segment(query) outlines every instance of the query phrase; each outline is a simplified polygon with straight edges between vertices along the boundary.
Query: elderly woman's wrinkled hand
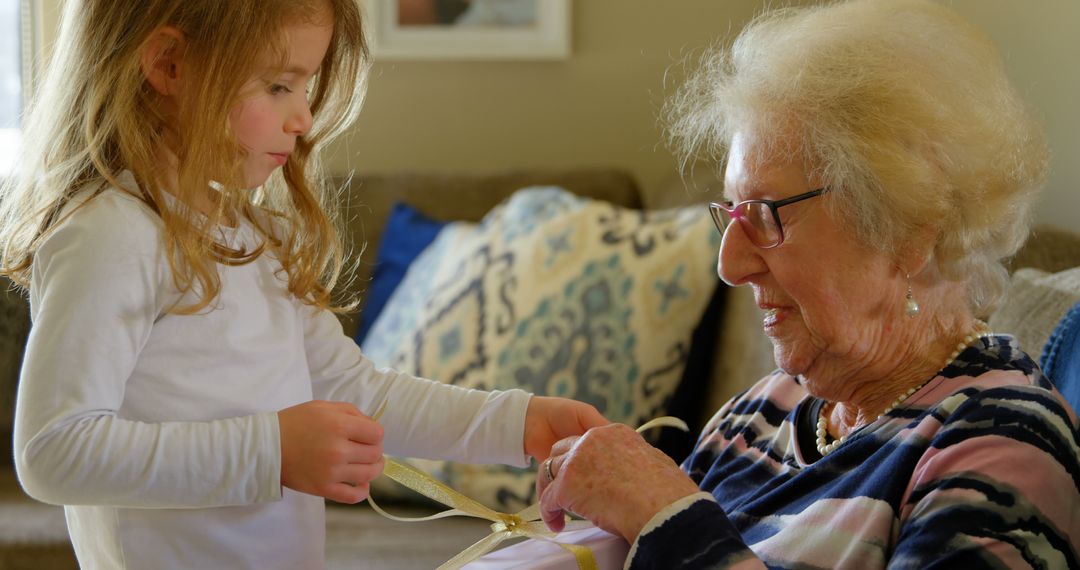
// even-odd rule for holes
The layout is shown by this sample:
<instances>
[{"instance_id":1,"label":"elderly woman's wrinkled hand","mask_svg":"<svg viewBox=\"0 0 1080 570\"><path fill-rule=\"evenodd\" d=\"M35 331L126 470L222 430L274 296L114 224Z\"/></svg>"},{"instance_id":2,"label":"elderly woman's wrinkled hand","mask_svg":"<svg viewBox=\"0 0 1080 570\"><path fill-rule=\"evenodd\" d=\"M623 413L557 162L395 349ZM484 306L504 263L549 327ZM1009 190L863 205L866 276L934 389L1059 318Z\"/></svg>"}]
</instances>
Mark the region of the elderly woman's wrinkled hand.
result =
<instances>
[{"instance_id":1,"label":"elderly woman's wrinkled hand","mask_svg":"<svg viewBox=\"0 0 1080 570\"><path fill-rule=\"evenodd\" d=\"M555 443L548 463L541 466L537 481L537 490L543 519L552 531L561 531L565 525L564 512L572 512L589 520L606 531L623 536L629 542L633 542L647 522L660 510L681 498L699 492L697 485L666 455L648 443L634 429L622 424L612 424L590 430L580 437L570 437Z\"/></svg>"}]
</instances>

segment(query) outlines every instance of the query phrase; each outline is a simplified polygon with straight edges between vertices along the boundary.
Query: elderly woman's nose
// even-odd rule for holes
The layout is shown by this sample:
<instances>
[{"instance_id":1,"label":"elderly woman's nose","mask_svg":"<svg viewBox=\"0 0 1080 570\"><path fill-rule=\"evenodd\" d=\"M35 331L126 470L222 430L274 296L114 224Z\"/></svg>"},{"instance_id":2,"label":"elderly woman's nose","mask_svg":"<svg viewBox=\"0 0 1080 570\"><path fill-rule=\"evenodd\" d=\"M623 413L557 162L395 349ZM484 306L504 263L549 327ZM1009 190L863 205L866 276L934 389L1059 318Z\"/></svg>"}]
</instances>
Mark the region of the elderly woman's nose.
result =
<instances>
[{"instance_id":1,"label":"elderly woman's nose","mask_svg":"<svg viewBox=\"0 0 1080 570\"><path fill-rule=\"evenodd\" d=\"M767 271L764 261L760 256L758 249L751 241L739 223L734 221L726 228L719 251L717 271L721 279L730 286L746 284L751 276Z\"/></svg>"}]
</instances>

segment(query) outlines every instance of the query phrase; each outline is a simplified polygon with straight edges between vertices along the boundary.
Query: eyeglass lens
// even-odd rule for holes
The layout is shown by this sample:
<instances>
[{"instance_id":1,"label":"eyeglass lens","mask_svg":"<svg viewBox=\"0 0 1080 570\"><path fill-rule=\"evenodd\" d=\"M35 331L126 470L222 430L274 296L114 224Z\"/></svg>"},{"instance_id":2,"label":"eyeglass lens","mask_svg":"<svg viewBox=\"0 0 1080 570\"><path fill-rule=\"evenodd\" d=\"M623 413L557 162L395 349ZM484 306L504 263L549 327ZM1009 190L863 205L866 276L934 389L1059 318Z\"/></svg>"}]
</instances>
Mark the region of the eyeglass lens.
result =
<instances>
[{"instance_id":1,"label":"eyeglass lens","mask_svg":"<svg viewBox=\"0 0 1080 570\"><path fill-rule=\"evenodd\" d=\"M757 202L751 202L740 205L742 210L740 219L745 222L744 226L749 228L749 236L754 243L759 246L768 246L776 244L780 239L780 230L770 208L766 204Z\"/></svg>"},{"instance_id":2,"label":"eyeglass lens","mask_svg":"<svg viewBox=\"0 0 1080 570\"><path fill-rule=\"evenodd\" d=\"M768 205L760 202L744 202L737 205L732 213L716 208L712 210L713 217L721 233L725 232L732 218L738 219L750 240L759 247L770 247L775 245L780 241L781 231Z\"/></svg>"}]
</instances>

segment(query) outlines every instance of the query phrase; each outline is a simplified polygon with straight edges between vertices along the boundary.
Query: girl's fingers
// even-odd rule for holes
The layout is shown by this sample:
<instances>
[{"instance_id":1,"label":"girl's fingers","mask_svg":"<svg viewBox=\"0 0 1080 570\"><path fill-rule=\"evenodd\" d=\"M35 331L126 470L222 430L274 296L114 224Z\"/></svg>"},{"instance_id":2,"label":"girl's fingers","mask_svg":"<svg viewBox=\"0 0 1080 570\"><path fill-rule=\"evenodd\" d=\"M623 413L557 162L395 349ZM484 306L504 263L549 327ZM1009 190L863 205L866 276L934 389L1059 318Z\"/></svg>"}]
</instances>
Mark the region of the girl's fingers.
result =
<instances>
[{"instance_id":1,"label":"girl's fingers","mask_svg":"<svg viewBox=\"0 0 1080 570\"><path fill-rule=\"evenodd\" d=\"M343 483L338 483L332 484L324 495L324 497L339 503L348 504L355 504L369 497L370 487L367 482L355 484Z\"/></svg>"},{"instance_id":2,"label":"girl's fingers","mask_svg":"<svg viewBox=\"0 0 1080 570\"><path fill-rule=\"evenodd\" d=\"M349 441L348 444L348 450L345 455L346 464L373 464L381 462L383 457L383 450L381 445L373 445L361 444Z\"/></svg>"},{"instance_id":3,"label":"girl's fingers","mask_svg":"<svg viewBox=\"0 0 1080 570\"><path fill-rule=\"evenodd\" d=\"M610 424L612 422L605 417L594 407L590 405L586 405L581 408L578 417L582 427L586 430Z\"/></svg>"},{"instance_id":4,"label":"girl's fingers","mask_svg":"<svg viewBox=\"0 0 1080 570\"><path fill-rule=\"evenodd\" d=\"M351 416L366 417L355 405L347 402L333 401L328 401L327 403L342 412Z\"/></svg>"},{"instance_id":5,"label":"girl's fingers","mask_svg":"<svg viewBox=\"0 0 1080 570\"><path fill-rule=\"evenodd\" d=\"M346 420L345 435L352 441L363 444L381 444L383 437L383 429L381 425L367 417L362 416L351 416Z\"/></svg>"},{"instance_id":6,"label":"girl's fingers","mask_svg":"<svg viewBox=\"0 0 1080 570\"><path fill-rule=\"evenodd\" d=\"M348 464L340 467L334 470L334 479L346 482L360 484L365 484L377 478L382 473L384 466L384 460L380 457L376 463L364 463Z\"/></svg>"}]
</instances>

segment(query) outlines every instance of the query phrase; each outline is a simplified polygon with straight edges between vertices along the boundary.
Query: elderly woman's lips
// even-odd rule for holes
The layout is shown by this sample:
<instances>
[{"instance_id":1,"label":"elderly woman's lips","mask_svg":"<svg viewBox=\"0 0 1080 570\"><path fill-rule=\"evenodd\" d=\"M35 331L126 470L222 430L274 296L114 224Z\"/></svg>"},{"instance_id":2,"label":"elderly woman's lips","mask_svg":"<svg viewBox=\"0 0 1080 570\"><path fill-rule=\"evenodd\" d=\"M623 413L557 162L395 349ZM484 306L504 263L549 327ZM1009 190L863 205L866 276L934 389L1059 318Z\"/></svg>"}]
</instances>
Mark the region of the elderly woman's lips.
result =
<instances>
[{"instance_id":1,"label":"elderly woman's lips","mask_svg":"<svg viewBox=\"0 0 1080 570\"><path fill-rule=\"evenodd\" d=\"M768 329L777 325L783 320L784 316L783 309L778 307L766 308L764 313L763 328Z\"/></svg>"}]
</instances>

